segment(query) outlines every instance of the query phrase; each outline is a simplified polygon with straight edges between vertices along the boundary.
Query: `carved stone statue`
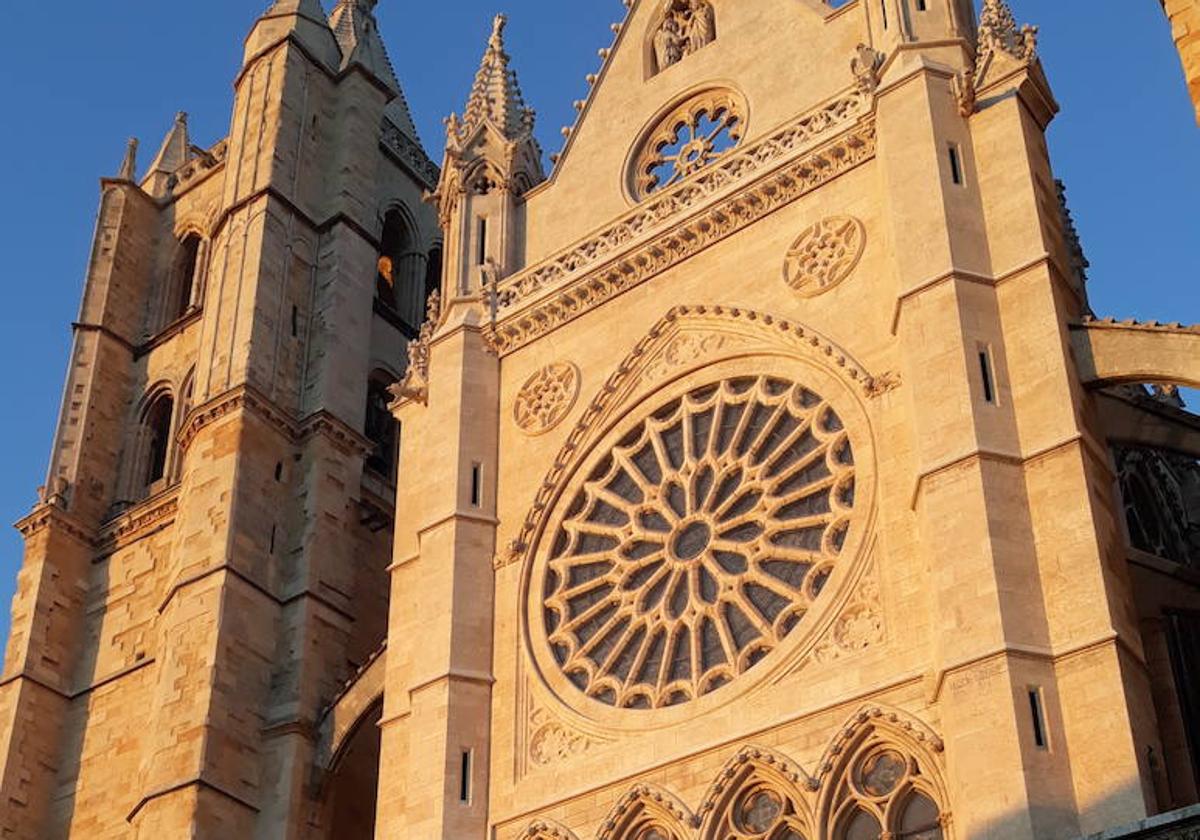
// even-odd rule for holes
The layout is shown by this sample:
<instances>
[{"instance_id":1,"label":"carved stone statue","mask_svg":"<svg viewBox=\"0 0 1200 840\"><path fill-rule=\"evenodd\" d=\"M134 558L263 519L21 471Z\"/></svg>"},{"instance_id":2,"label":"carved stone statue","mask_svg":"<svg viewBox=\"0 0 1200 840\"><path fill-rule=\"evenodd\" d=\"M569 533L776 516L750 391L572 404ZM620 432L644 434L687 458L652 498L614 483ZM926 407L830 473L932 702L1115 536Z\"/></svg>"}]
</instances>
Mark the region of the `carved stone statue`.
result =
<instances>
[{"instance_id":1,"label":"carved stone statue","mask_svg":"<svg viewBox=\"0 0 1200 840\"><path fill-rule=\"evenodd\" d=\"M658 70L663 70L679 62L684 57L684 46L685 42L681 26L675 14L671 13L667 16L659 30L656 34L654 47Z\"/></svg>"},{"instance_id":2,"label":"carved stone statue","mask_svg":"<svg viewBox=\"0 0 1200 840\"><path fill-rule=\"evenodd\" d=\"M692 0L690 6L690 18L687 31L688 40L687 49L687 54L694 52L714 41L716 36L714 15L711 5L705 0Z\"/></svg>"}]
</instances>

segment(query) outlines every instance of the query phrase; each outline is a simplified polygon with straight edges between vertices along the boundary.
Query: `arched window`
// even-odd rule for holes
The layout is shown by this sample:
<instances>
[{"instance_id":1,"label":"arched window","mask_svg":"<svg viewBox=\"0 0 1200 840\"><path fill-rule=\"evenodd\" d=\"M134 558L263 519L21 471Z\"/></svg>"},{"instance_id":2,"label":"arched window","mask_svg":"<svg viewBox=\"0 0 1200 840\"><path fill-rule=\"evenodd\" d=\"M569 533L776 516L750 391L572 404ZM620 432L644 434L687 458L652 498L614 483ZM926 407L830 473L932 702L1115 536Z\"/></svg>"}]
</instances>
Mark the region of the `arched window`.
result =
<instances>
[{"instance_id":1,"label":"arched window","mask_svg":"<svg viewBox=\"0 0 1200 840\"><path fill-rule=\"evenodd\" d=\"M394 478L397 440L397 424L389 408L392 398L388 389L397 380L384 370L377 370L369 377L364 435L374 444L374 448L366 460L366 468L389 480Z\"/></svg>"},{"instance_id":2,"label":"arched window","mask_svg":"<svg viewBox=\"0 0 1200 840\"><path fill-rule=\"evenodd\" d=\"M417 248L416 239L401 210L393 209L385 215L379 255L377 262L376 298L388 313L398 317L406 331L413 335L418 331L424 316L425 287L427 282L426 255Z\"/></svg>"},{"instance_id":3,"label":"arched window","mask_svg":"<svg viewBox=\"0 0 1200 840\"><path fill-rule=\"evenodd\" d=\"M172 267L171 274L166 291L165 311L162 326L168 325L186 315L196 302L195 287L201 257L202 239L198 234L190 233L181 240Z\"/></svg>"},{"instance_id":4,"label":"arched window","mask_svg":"<svg viewBox=\"0 0 1200 840\"><path fill-rule=\"evenodd\" d=\"M170 395L165 393L155 398L146 409L143 417L142 428L143 483L144 489L149 490L166 475L171 435L171 428L174 404Z\"/></svg>"}]
</instances>

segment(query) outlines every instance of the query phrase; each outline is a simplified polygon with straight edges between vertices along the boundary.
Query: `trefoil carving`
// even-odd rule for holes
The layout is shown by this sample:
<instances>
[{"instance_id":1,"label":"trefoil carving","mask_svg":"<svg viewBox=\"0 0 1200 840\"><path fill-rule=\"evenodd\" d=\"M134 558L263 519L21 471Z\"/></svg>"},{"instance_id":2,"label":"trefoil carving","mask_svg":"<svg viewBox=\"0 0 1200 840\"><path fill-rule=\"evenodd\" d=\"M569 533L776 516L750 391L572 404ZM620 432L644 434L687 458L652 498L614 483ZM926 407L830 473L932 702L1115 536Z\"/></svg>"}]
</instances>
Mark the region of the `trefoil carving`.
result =
<instances>
[{"instance_id":1,"label":"trefoil carving","mask_svg":"<svg viewBox=\"0 0 1200 840\"><path fill-rule=\"evenodd\" d=\"M880 71L887 56L865 44L860 43L857 47L854 55L851 60L851 69L854 76L857 89L865 95L873 95L880 84Z\"/></svg>"}]
</instances>

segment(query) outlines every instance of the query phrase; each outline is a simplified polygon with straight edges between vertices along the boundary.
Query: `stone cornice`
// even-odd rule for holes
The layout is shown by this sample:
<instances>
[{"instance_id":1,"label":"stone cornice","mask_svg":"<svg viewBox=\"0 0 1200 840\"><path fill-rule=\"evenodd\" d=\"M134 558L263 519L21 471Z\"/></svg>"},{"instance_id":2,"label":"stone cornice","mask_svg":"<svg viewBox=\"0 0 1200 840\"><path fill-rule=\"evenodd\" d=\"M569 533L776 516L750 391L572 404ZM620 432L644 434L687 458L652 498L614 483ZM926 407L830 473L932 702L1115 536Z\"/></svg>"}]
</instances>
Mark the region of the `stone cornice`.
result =
<instances>
[{"instance_id":1,"label":"stone cornice","mask_svg":"<svg viewBox=\"0 0 1200 840\"><path fill-rule=\"evenodd\" d=\"M56 504L45 502L36 505L30 513L18 521L15 526L25 540L52 526L69 535L90 548L95 542L91 532L84 524Z\"/></svg>"},{"instance_id":2,"label":"stone cornice","mask_svg":"<svg viewBox=\"0 0 1200 840\"><path fill-rule=\"evenodd\" d=\"M292 442L299 445L318 435L328 438L338 450L348 455L365 455L373 451L374 446L367 438L327 411L320 410L299 421L290 417L288 413L251 386L241 385L222 394L195 408L184 420L178 438L180 449L186 452L197 434L207 426L234 411L243 409L251 411Z\"/></svg>"},{"instance_id":3,"label":"stone cornice","mask_svg":"<svg viewBox=\"0 0 1200 840\"><path fill-rule=\"evenodd\" d=\"M139 539L167 523L173 521L178 510L179 489L177 485L164 493L161 493L131 508L103 525L97 542L107 548L119 548Z\"/></svg>"},{"instance_id":4,"label":"stone cornice","mask_svg":"<svg viewBox=\"0 0 1200 840\"><path fill-rule=\"evenodd\" d=\"M489 341L504 356L738 231L874 157L875 133L873 121L864 117L853 124L848 114L842 121L830 113L831 106L818 113L828 132L815 131L812 115L711 168L661 199L652 199L614 225L571 249L503 282L499 288L500 321L489 330ZM739 186L684 220L676 218L734 182ZM807 142L845 124L849 128L815 149ZM652 227L658 229L638 245L623 247ZM849 96L838 103L858 113ZM799 146L808 153L788 154Z\"/></svg>"}]
</instances>

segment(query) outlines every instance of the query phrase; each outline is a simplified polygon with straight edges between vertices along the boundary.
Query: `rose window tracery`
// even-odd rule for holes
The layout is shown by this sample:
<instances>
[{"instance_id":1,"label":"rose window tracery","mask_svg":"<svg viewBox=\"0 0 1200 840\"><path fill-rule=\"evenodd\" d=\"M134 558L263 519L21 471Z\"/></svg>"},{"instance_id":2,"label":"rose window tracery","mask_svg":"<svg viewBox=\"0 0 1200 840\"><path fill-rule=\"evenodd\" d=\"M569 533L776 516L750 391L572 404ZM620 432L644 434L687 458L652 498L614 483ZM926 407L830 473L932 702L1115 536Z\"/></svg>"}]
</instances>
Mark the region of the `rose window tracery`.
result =
<instances>
[{"instance_id":1,"label":"rose window tracery","mask_svg":"<svg viewBox=\"0 0 1200 840\"><path fill-rule=\"evenodd\" d=\"M572 498L555 532L541 582L544 623L552 656L571 682L589 697L619 708L648 709L677 705L709 693L753 667L795 630L824 588L841 554L854 504L855 469L851 443L840 418L828 402L808 388L786 379L763 376L730 378L692 390L668 402L630 428L600 459Z\"/></svg>"},{"instance_id":2,"label":"rose window tracery","mask_svg":"<svg viewBox=\"0 0 1200 840\"><path fill-rule=\"evenodd\" d=\"M651 131L635 158L633 181L635 196L640 199L674 185L713 162L737 145L742 138L745 119L745 107L731 91L715 90L705 92L690 99L675 109Z\"/></svg>"}]
</instances>

